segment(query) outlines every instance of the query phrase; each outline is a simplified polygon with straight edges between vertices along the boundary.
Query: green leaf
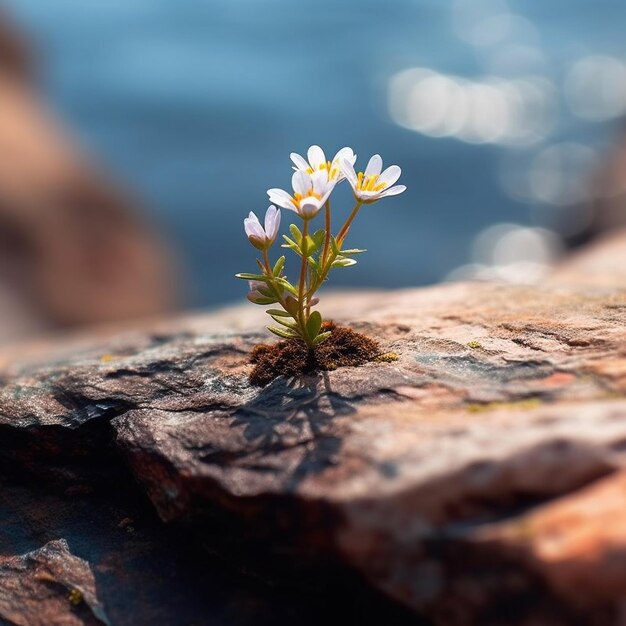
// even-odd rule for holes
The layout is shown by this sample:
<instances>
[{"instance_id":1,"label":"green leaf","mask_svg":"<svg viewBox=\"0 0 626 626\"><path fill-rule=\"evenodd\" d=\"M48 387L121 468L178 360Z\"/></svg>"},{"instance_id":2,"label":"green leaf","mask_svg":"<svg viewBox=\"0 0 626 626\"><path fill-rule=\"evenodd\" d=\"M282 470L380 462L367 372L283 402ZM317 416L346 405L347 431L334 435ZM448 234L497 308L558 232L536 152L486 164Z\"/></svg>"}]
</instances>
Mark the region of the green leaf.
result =
<instances>
[{"instance_id":1,"label":"green leaf","mask_svg":"<svg viewBox=\"0 0 626 626\"><path fill-rule=\"evenodd\" d=\"M302 234L298 227L294 224L289 225L289 229L295 241L299 244L301 244L300 243L302 239Z\"/></svg>"},{"instance_id":2,"label":"green leaf","mask_svg":"<svg viewBox=\"0 0 626 626\"><path fill-rule=\"evenodd\" d=\"M314 241L311 236L307 236L306 239L301 242L301 250L303 254L306 243L306 252L307 256L313 254L316 250Z\"/></svg>"},{"instance_id":3,"label":"green leaf","mask_svg":"<svg viewBox=\"0 0 626 626\"><path fill-rule=\"evenodd\" d=\"M268 282L272 281L273 277L262 274L243 273L239 273L234 276L237 278L245 280L253 280L257 281Z\"/></svg>"},{"instance_id":4,"label":"green leaf","mask_svg":"<svg viewBox=\"0 0 626 626\"><path fill-rule=\"evenodd\" d=\"M268 309L266 312L273 317L277 316L282 317L294 317L288 312L283 310L277 309Z\"/></svg>"},{"instance_id":5,"label":"green leaf","mask_svg":"<svg viewBox=\"0 0 626 626\"><path fill-rule=\"evenodd\" d=\"M298 289L290 283L287 279L283 278L274 278L275 283L279 285L294 295L298 296Z\"/></svg>"},{"instance_id":6,"label":"green leaf","mask_svg":"<svg viewBox=\"0 0 626 626\"><path fill-rule=\"evenodd\" d=\"M284 317L275 316L271 315L275 322L279 324L288 328L292 329L297 332L298 326L296 322L291 320Z\"/></svg>"},{"instance_id":7,"label":"green leaf","mask_svg":"<svg viewBox=\"0 0 626 626\"><path fill-rule=\"evenodd\" d=\"M308 238L308 244L307 252L309 256L314 254L321 249L325 239L325 230L321 229L315 232L313 236Z\"/></svg>"},{"instance_id":8,"label":"green leaf","mask_svg":"<svg viewBox=\"0 0 626 626\"><path fill-rule=\"evenodd\" d=\"M368 251L365 249L345 249L341 251L341 255L345 256L349 255L360 254Z\"/></svg>"},{"instance_id":9,"label":"green leaf","mask_svg":"<svg viewBox=\"0 0 626 626\"><path fill-rule=\"evenodd\" d=\"M318 261L317 261L311 257L309 260L309 267L313 284L316 284L318 282L320 269Z\"/></svg>"},{"instance_id":10,"label":"green leaf","mask_svg":"<svg viewBox=\"0 0 626 626\"><path fill-rule=\"evenodd\" d=\"M282 235L285 242L281 247L290 249L297 253L301 258L305 253L308 257L310 256L319 250L319 246L311 236L304 238L301 235L297 243L286 235Z\"/></svg>"},{"instance_id":11,"label":"green leaf","mask_svg":"<svg viewBox=\"0 0 626 626\"><path fill-rule=\"evenodd\" d=\"M317 311L313 311L308 319L306 324L306 328L307 334L312 342L317 336L320 330L322 323L322 318L321 314Z\"/></svg>"},{"instance_id":12,"label":"green leaf","mask_svg":"<svg viewBox=\"0 0 626 626\"><path fill-rule=\"evenodd\" d=\"M340 249L334 236L331 236L331 249L334 254L337 255L340 253Z\"/></svg>"},{"instance_id":13,"label":"green leaf","mask_svg":"<svg viewBox=\"0 0 626 626\"><path fill-rule=\"evenodd\" d=\"M330 337L332 333L328 331L326 332L320 333L313 341L313 345L318 345Z\"/></svg>"},{"instance_id":14,"label":"green leaf","mask_svg":"<svg viewBox=\"0 0 626 626\"><path fill-rule=\"evenodd\" d=\"M267 329L274 334L282 338L288 339L297 338L299 335L287 329L279 328L268 326Z\"/></svg>"},{"instance_id":15,"label":"green leaf","mask_svg":"<svg viewBox=\"0 0 626 626\"><path fill-rule=\"evenodd\" d=\"M357 262L356 260L348 258L346 258L342 256L338 256L336 260L332 263L331 267L335 268L336 267L348 267L356 264Z\"/></svg>"},{"instance_id":16,"label":"green leaf","mask_svg":"<svg viewBox=\"0 0 626 626\"><path fill-rule=\"evenodd\" d=\"M298 256L302 257L302 252L299 244L298 244L283 234L283 237L286 243L281 245L282 248L286 248L291 250L297 254Z\"/></svg>"},{"instance_id":17,"label":"green leaf","mask_svg":"<svg viewBox=\"0 0 626 626\"><path fill-rule=\"evenodd\" d=\"M299 312L299 305L297 300L290 296L285 299L285 308L287 309L294 319L298 316Z\"/></svg>"},{"instance_id":18,"label":"green leaf","mask_svg":"<svg viewBox=\"0 0 626 626\"><path fill-rule=\"evenodd\" d=\"M273 268L273 275L277 277L280 276L281 273L283 269L285 262L285 257L283 254L276 262Z\"/></svg>"},{"instance_id":19,"label":"green leaf","mask_svg":"<svg viewBox=\"0 0 626 626\"><path fill-rule=\"evenodd\" d=\"M324 243L326 232L324 229L318 229L313 235L312 237L316 245L319 247Z\"/></svg>"},{"instance_id":20,"label":"green leaf","mask_svg":"<svg viewBox=\"0 0 626 626\"><path fill-rule=\"evenodd\" d=\"M271 304L275 304L277 302L276 298L271 297L267 296L269 297L259 297L253 300L249 300L254 304L266 306Z\"/></svg>"},{"instance_id":21,"label":"green leaf","mask_svg":"<svg viewBox=\"0 0 626 626\"><path fill-rule=\"evenodd\" d=\"M285 240L286 244L282 244L282 246L280 247L295 249L293 250L299 251L300 249L299 244L294 241L287 236L286 235L282 235L283 239Z\"/></svg>"},{"instance_id":22,"label":"green leaf","mask_svg":"<svg viewBox=\"0 0 626 626\"><path fill-rule=\"evenodd\" d=\"M301 253L299 248L294 244L295 245L287 244L281 244L281 248L289 249L296 253L297 255L301 257Z\"/></svg>"}]
</instances>

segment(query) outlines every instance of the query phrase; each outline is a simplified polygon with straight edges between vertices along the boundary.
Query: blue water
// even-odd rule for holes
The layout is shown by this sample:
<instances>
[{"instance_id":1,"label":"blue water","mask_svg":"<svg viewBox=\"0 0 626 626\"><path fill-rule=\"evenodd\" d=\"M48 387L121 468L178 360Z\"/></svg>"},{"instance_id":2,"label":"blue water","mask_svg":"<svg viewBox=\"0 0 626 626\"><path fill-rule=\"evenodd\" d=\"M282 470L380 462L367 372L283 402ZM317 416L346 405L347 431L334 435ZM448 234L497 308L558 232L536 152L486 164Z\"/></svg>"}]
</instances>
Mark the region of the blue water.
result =
<instances>
[{"instance_id":1,"label":"blue water","mask_svg":"<svg viewBox=\"0 0 626 626\"><path fill-rule=\"evenodd\" d=\"M618 121L589 122L568 113L560 91L567 69L578 59L594 53L626 58L626 4L621 0L567 0L497 3L494 10L514 12L534 24L545 63L527 70L553 82L557 95L557 120L546 136L533 146L474 145L455 138L432 138L400 126L391 119L387 105L389 79L400 71L414 66L473 79L485 75L501 47L479 48L459 37L452 24L453 3L446 0L319 0L309 3L286 0L54 0L8 0L5 4L36 41L42 59L45 93L60 117L104 164L139 193L150 219L159 225L179 251L186 267L190 305L207 305L242 297L246 286L232 278L233 273L253 268L254 253L243 235L242 220L249 210L265 211L267 187L288 187L290 176L289 151L305 152L310 143L319 143L330 153L348 144L364 159L379 151L387 162L401 164L407 193L366 208L353 229L350 243L369 250L356 267L336 271L333 285L388 286L418 285L436 281L470 259L472 241L481 230L493 223L541 224L533 201L516 199L503 188L499 175L503 161L512 154L524 160L554 142L573 141L602 150L610 143Z\"/></svg>"}]
</instances>

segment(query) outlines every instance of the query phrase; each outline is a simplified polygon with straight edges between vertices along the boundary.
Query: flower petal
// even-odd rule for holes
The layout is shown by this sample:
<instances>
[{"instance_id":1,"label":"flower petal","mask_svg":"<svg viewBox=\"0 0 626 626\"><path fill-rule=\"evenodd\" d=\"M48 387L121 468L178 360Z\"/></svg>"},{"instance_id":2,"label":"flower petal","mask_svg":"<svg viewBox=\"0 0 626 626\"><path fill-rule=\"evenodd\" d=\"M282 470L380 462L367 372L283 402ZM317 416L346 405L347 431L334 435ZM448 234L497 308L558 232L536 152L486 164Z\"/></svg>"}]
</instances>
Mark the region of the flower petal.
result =
<instances>
[{"instance_id":1,"label":"flower petal","mask_svg":"<svg viewBox=\"0 0 626 626\"><path fill-rule=\"evenodd\" d=\"M401 168L396 165L392 165L384 170L377 181L380 185L380 183L384 183L386 188L392 185L399 179L401 173Z\"/></svg>"},{"instance_id":2,"label":"flower petal","mask_svg":"<svg viewBox=\"0 0 626 626\"><path fill-rule=\"evenodd\" d=\"M406 186L402 185L397 185L380 193L379 197L382 198L384 197L398 195L402 193L406 190Z\"/></svg>"},{"instance_id":3,"label":"flower petal","mask_svg":"<svg viewBox=\"0 0 626 626\"><path fill-rule=\"evenodd\" d=\"M328 179L328 173L324 170L316 170L310 177L311 182L314 192L321 195L325 194L330 187L331 191L334 186L334 180L332 183Z\"/></svg>"},{"instance_id":4,"label":"flower petal","mask_svg":"<svg viewBox=\"0 0 626 626\"><path fill-rule=\"evenodd\" d=\"M280 224L281 218L281 213L274 205L270 205L267 209L264 222L266 235L269 240L273 243L276 238Z\"/></svg>"},{"instance_id":5,"label":"flower petal","mask_svg":"<svg viewBox=\"0 0 626 626\"><path fill-rule=\"evenodd\" d=\"M310 176L306 172L299 170L293 173L292 180L292 185L295 192L305 196L311 188L312 184Z\"/></svg>"},{"instance_id":6,"label":"flower petal","mask_svg":"<svg viewBox=\"0 0 626 626\"><path fill-rule=\"evenodd\" d=\"M254 218L250 217L244 219L244 229L249 239L255 238L263 242L266 238L266 234L255 215Z\"/></svg>"},{"instance_id":7,"label":"flower petal","mask_svg":"<svg viewBox=\"0 0 626 626\"><path fill-rule=\"evenodd\" d=\"M334 162L341 163L341 159L345 159L352 164L354 164L356 160L356 156L353 151L351 147L344 147L338 151L333 160L333 164Z\"/></svg>"},{"instance_id":8,"label":"flower petal","mask_svg":"<svg viewBox=\"0 0 626 626\"><path fill-rule=\"evenodd\" d=\"M300 202L300 209L298 212L304 219L309 219L315 216L321 209L323 202L313 197L307 197Z\"/></svg>"},{"instance_id":9,"label":"flower petal","mask_svg":"<svg viewBox=\"0 0 626 626\"><path fill-rule=\"evenodd\" d=\"M324 204L334 189L338 181L336 178L329 180L325 170L321 170L312 175L311 177L313 184L313 191L320 197L319 200L320 206Z\"/></svg>"},{"instance_id":10,"label":"flower petal","mask_svg":"<svg viewBox=\"0 0 626 626\"><path fill-rule=\"evenodd\" d=\"M354 190L356 189L357 181L357 176L353 164L349 161L345 159L341 159L340 163L342 171L345 176Z\"/></svg>"},{"instance_id":11,"label":"flower petal","mask_svg":"<svg viewBox=\"0 0 626 626\"><path fill-rule=\"evenodd\" d=\"M329 174L329 178L336 178L337 182L341 182L346 177L341 167L342 160L345 159L353 165L356 160L356 156L351 148L345 147L338 151L333 160L331 166L331 170Z\"/></svg>"},{"instance_id":12,"label":"flower petal","mask_svg":"<svg viewBox=\"0 0 626 626\"><path fill-rule=\"evenodd\" d=\"M379 197L379 192L368 190L362 190L358 192L358 197L364 199L369 199L374 197L377 198Z\"/></svg>"},{"instance_id":13,"label":"flower petal","mask_svg":"<svg viewBox=\"0 0 626 626\"><path fill-rule=\"evenodd\" d=\"M295 210L295 208L291 195L287 192L281 189L274 188L268 190L267 193L269 197L270 202L283 208L288 209Z\"/></svg>"},{"instance_id":14,"label":"flower petal","mask_svg":"<svg viewBox=\"0 0 626 626\"><path fill-rule=\"evenodd\" d=\"M296 170L301 170L306 171L309 169L309 165L305 159L299 154L294 152L290 154L290 158L296 167Z\"/></svg>"},{"instance_id":15,"label":"flower petal","mask_svg":"<svg viewBox=\"0 0 626 626\"><path fill-rule=\"evenodd\" d=\"M320 207L324 205L333 191L335 185L333 183L333 185L328 187L328 188L322 196L319 201Z\"/></svg>"},{"instance_id":16,"label":"flower petal","mask_svg":"<svg viewBox=\"0 0 626 626\"><path fill-rule=\"evenodd\" d=\"M312 145L308 150L307 155L309 163L312 169L317 170L322 164L326 163L326 158L322 148L316 145Z\"/></svg>"},{"instance_id":17,"label":"flower petal","mask_svg":"<svg viewBox=\"0 0 626 626\"><path fill-rule=\"evenodd\" d=\"M264 221L264 228L266 233L270 231L272 224L273 226L273 221L275 217L276 208L274 205L270 205L266 211Z\"/></svg>"},{"instance_id":18,"label":"flower petal","mask_svg":"<svg viewBox=\"0 0 626 626\"><path fill-rule=\"evenodd\" d=\"M364 174L366 176L376 175L380 175L382 168L383 162L381 156L377 154L373 155L369 161Z\"/></svg>"}]
</instances>

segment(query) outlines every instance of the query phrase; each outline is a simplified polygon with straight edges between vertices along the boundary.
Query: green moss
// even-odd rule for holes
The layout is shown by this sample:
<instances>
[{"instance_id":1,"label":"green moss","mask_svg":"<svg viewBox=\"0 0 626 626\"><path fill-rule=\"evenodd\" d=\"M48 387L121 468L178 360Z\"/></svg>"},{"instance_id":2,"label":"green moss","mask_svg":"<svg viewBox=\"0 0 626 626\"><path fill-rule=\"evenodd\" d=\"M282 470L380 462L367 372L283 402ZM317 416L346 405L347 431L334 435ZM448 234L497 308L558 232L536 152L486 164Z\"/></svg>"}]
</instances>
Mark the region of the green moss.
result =
<instances>
[{"instance_id":1,"label":"green moss","mask_svg":"<svg viewBox=\"0 0 626 626\"><path fill-rule=\"evenodd\" d=\"M474 403L467 406L468 411L475 413L485 412L504 409L517 410L530 410L538 408L542 405L542 400L538 398L530 398L522 400L507 402Z\"/></svg>"},{"instance_id":2,"label":"green moss","mask_svg":"<svg viewBox=\"0 0 626 626\"><path fill-rule=\"evenodd\" d=\"M84 600L83 593L79 590L74 588L70 590L68 597L69 602L73 605L76 606L80 605Z\"/></svg>"},{"instance_id":3,"label":"green moss","mask_svg":"<svg viewBox=\"0 0 626 626\"><path fill-rule=\"evenodd\" d=\"M301 340L291 339L274 344L263 344L255 346L251 351L250 360L254 367L250 375L250 382L255 385L264 386L280 375L291 377L318 371L326 371L348 366L358 366L378 359L380 348L379 343L349 328L337 326L329 321L321 327L329 332L331 336L311 350Z\"/></svg>"},{"instance_id":4,"label":"green moss","mask_svg":"<svg viewBox=\"0 0 626 626\"><path fill-rule=\"evenodd\" d=\"M397 353L393 352L389 352L380 355L375 358L376 363L377 362L382 362L389 363L393 362L398 361L400 357Z\"/></svg>"},{"instance_id":5,"label":"green moss","mask_svg":"<svg viewBox=\"0 0 626 626\"><path fill-rule=\"evenodd\" d=\"M482 347L482 345L477 341L471 341L467 343L467 345L468 347L474 349L481 349Z\"/></svg>"}]
</instances>

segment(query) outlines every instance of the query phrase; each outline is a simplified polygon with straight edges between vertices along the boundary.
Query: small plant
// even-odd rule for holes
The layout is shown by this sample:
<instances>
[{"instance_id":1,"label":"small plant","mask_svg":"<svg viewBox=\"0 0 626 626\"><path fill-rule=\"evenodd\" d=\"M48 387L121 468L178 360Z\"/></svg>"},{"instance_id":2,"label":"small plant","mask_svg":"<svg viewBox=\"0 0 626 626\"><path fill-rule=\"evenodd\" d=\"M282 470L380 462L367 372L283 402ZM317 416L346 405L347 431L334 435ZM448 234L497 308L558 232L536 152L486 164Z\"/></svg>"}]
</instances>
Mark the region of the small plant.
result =
<instances>
[{"instance_id":1,"label":"small plant","mask_svg":"<svg viewBox=\"0 0 626 626\"><path fill-rule=\"evenodd\" d=\"M399 195L407 188L402 185L393 186L400 177L401 169L396 164L382 170L383 161L379 155L372 156L363 172L355 172L356 156L350 148L343 148L329 162L320 146L311 146L307 152L308 161L298 154L291 154L295 172L292 177L293 193L278 189L267 190L271 204L266 212L263 225L252 211L244 221L245 232L251 244L261 252L261 258L257 260L259 273L240 273L235 276L249 281L250 289L247 298L255 304L274 307L267 310L276 325L267 326L269 330L280 338L302 340L310 350L327 340L332 333L315 307L319 301L316 295L332 269L349 267L356 264L355 256L366 250L343 247L352 224L362 206L372 204L387 196ZM276 206L293 211L301 220L300 226L292 223L289 227L290 236L283 235L283 247L292 251L300 258L299 279L292 283L285 274L286 256L281 256L272 264L268 252L277 239L282 215ZM334 188L345 179L352 188L355 205L335 234L331 233L333 217L330 198ZM325 227L314 230L311 223L323 209Z\"/></svg>"}]
</instances>

